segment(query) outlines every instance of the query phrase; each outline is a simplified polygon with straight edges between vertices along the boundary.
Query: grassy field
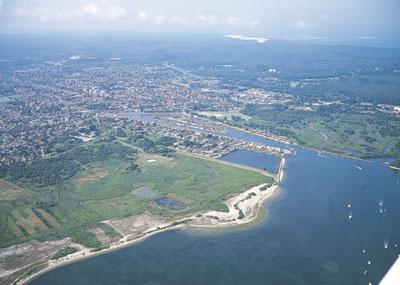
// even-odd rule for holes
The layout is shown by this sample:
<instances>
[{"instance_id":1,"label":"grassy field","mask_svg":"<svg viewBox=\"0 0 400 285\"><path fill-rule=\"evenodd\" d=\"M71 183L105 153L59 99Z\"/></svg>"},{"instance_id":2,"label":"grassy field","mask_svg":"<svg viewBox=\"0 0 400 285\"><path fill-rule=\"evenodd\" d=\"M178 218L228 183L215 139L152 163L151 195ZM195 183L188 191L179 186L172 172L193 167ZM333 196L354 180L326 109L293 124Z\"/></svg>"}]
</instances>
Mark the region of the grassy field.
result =
<instances>
[{"instance_id":1,"label":"grassy field","mask_svg":"<svg viewBox=\"0 0 400 285\"><path fill-rule=\"evenodd\" d=\"M260 129L288 137L293 142L306 146L321 149L345 153L363 157L374 156L397 156L400 148L400 119L392 114L387 114L379 112L367 112L360 107L346 106L342 112L339 107L332 108L332 111L319 109L310 112L299 110L292 110L279 105L254 105L243 111L247 114L253 117L248 121L243 120L235 121L231 121L232 124Z\"/></svg>"},{"instance_id":2,"label":"grassy field","mask_svg":"<svg viewBox=\"0 0 400 285\"><path fill-rule=\"evenodd\" d=\"M110 152L107 147L101 146L96 142L88 145L88 150L65 154L39 164L41 171L35 171L39 166L27 164L11 170L0 181L0 247L35 239L44 240L69 236L78 242L91 247L103 246L91 230L99 227L100 222L108 219L125 217L145 211L160 215L170 220L204 210L224 210L223 199L230 194L241 191L257 184L272 182L273 178L251 171L179 153L169 157L141 152L131 152L127 146L115 145L111 149L118 153ZM170 201L183 205L183 209L177 210L154 201ZM78 157L83 153L90 155L90 160ZM138 166L131 170L131 164ZM53 171L47 167L54 167Z\"/></svg>"},{"instance_id":3,"label":"grassy field","mask_svg":"<svg viewBox=\"0 0 400 285\"><path fill-rule=\"evenodd\" d=\"M294 129L299 139L304 145L312 147L326 147L351 152L357 152L363 154L387 154L394 153L396 143L400 141L398 137L390 136L383 136L378 132L379 127L373 124L369 125L363 124L368 120L370 115L350 114L345 115L334 115L327 119L319 118L311 123L302 128Z\"/></svg>"}]
</instances>

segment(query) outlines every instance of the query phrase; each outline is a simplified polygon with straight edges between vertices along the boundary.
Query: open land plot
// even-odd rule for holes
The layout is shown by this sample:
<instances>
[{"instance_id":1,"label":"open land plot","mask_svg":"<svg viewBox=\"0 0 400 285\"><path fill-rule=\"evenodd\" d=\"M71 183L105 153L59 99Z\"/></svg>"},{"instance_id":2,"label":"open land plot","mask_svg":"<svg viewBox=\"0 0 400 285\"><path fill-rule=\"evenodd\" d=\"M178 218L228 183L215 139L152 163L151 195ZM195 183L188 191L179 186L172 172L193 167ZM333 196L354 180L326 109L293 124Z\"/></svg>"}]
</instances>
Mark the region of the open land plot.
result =
<instances>
[{"instance_id":1,"label":"open land plot","mask_svg":"<svg viewBox=\"0 0 400 285\"><path fill-rule=\"evenodd\" d=\"M9 174L6 178L16 185L17 191L27 191L31 197L30 199L19 198L15 201L0 201L1 220L0 245L2 247L35 239L44 240L70 236L74 241L89 247L100 246L98 231L92 232L103 221L127 217L147 212L170 221L202 211L214 210L227 211L223 201L228 195L241 192L256 185L272 182L273 178L256 172L180 153L168 157L142 152L138 153L118 143L111 143L105 146L98 143L88 143L87 150L80 150L77 154L71 153L54 158L50 163L42 163L43 171L31 173L30 163L20 170L30 174L29 176ZM135 191L143 192L149 190L151 195L135 195ZM133 171L128 166L135 162L139 167ZM82 157L86 152L90 159ZM54 168L47 169L48 164ZM63 175L56 176L59 171Z\"/></svg>"},{"instance_id":2,"label":"open land plot","mask_svg":"<svg viewBox=\"0 0 400 285\"><path fill-rule=\"evenodd\" d=\"M155 194L152 189L147 186L142 186L140 187L135 189L130 192L134 195L144 198L150 198L154 197Z\"/></svg>"},{"instance_id":3,"label":"open land plot","mask_svg":"<svg viewBox=\"0 0 400 285\"><path fill-rule=\"evenodd\" d=\"M114 170L110 169L110 176L102 181L86 185L78 191L86 193L96 193L90 197L100 197L110 189L116 189L113 196L102 199L89 199L84 202L85 206L100 214L104 220L118 216L122 217L140 213L147 210L170 219L186 215L196 211L211 209L219 210L224 209L223 198L232 193L236 193L250 187L273 179L257 173L235 167L227 166L220 163L197 158L182 154L176 154L174 158L167 158L152 154L140 153L137 162L140 166L140 171L128 175L120 174L121 167L114 164ZM161 207L153 201L167 197L185 206L180 212L167 207ZM151 189L151 196L143 195L131 195L137 191L141 191L145 189ZM157 160L154 162L146 162L151 159ZM115 195L118 191L122 195Z\"/></svg>"},{"instance_id":4,"label":"open land plot","mask_svg":"<svg viewBox=\"0 0 400 285\"><path fill-rule=\"evenodd\" d=\"M30 191L18 186L13 183L0 179L0 201L13 201L19 198L23 197L28 198L26 197L30 197Z\"/></svg>"},{"instance_id":5,"label":"open land plot","mask_svg":"<svg viewBox=\"0 0 400 285\"><path fill-rule=\"evenodd\" d=\"M299 110L287 109L279 105L255 105L241 111L252 118L248 121L235 121L231 120L231 123L244 127L249 127L266 131L279 135L283 135L300 144L309 147L326 150L334 150L348 154L353 153L360 156L397 156L400 145L398 135L400 132L400 118L392 114L362 112L358 109L353 109L342 111L339 106L329 111L323 109L310 112ZM351 108L347 106L342 108Z\"/></svg>"},{"instance_id":6,"label":"open land plot","mask_svg":"<svg viewBox=\"0 0 400 285\"><path fill-rule=\"evenodd\" d=\"M226 198L260 184L273 182L274 177L254 171L183 153L176 153L171 157L166 157L152 153L139 152L121 144L112 142L102 143L90 142L84 150L55 157L48 164L46 160L38 166L28 163L6 175L0 184L3 200L0 199L0 256L4 256L0 271L7 282L21 275L24 270L29 272L45 266L52 257L71 251L70 246L81 250L68 256L80 256L93 250L100 250L105 247L112 247L140 236L147 232L169 227L177 220L184 220L201 212L218 211L227 212ZM139 166L132 168L132 164ZM26 256L36 258L32 260Z\"/></svg>"},{"instance_id":7,"label":"open land plot","mask_svg":"<svg viewBox=\"0 0 400 285\"><path fill-rule=\"evenodd\" d=\"M364 154L389 154L395 151L395 146L399 139L394 136L388 135L382 136L379 130L380 126L372 123L366 124L359 122L368 122L370 115L348 114L344 115L335 115L330 119L326 119L320 118L313 121L311 126L311 120L307 126L293 130L297 135L300 141L304 142L305 146L316 147L325 147L344 151L345 152L356 152ZM393 121L388 124L395 124Z\"/></svg>"},{"instance_id":8,"label":"open land plot","mask_svg":"<svg viewBox=\"0 0 400 285\"><path fill-rule=\"evenodd\" d=\"M93 173L91 174L86 175L82 177L79 177L75 179L75 183L77 186L81 186L87 184L91 184L89 183L95 182L107 176L108 176L108 172L103 170L99 170L97 171L93 171Z\"/></svg>"},{"instance_id":9,"label":"open land plot","mask_svg":"<svg viewBox=\"0 0 400 285\"><path fill-rule=\"evenodd\" d=\"M152 228L166 223L166 220L160 216L152 214L149 212L144 212L144 213L124 218L120 219L113 219L105 222L114 228L118 232L124 235L137 234L144 232Z\"/></svg>"},{"instance_id":10,"label":"open land plot","mask_svg":"<svg viewBox=\"0 0 400 285\"><path fill-rule=\"evenodd\" d=\"M26 243L15 245L5 248L0 248L0 284L6 284L1 282L7 279L7 276L11 275L32 264L38 262L47 260L49 256L55 255L58 251L67 246L74 246L70 239L66 238L61 240L41 242L33 241Z\"/></svg>"},{"instance_id":11,"label":"open land plot","mask_svg":"<svg viewBox=\"0 0 400 285\"><path fill-rule=\"evenodd\" d=\"M103 228L99 226L92 229L89 231L92 233L96 236L96 239L100 241L103 246L106 246L110 244L119 240L120 236L121 235L115 235L113 236L107 233Z\"/></svg>"}]
</instances>

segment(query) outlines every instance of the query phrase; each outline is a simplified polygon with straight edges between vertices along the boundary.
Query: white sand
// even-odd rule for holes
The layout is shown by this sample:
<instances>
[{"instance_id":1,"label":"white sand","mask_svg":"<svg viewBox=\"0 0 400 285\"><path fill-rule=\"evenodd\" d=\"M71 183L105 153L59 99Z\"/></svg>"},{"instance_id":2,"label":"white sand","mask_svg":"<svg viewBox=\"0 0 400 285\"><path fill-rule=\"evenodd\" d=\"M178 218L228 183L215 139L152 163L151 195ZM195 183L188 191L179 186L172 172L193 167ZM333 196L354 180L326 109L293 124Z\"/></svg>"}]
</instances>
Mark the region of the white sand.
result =
<instances>
[{"instance_id":1,"label":"white sand","mask_svg":"<svg viewBox=\"0 0 400 285\"><path fill-rule=\"evenodd\" d=\"M161 222L146 230L138 234L131 234L125 235L118 241L112 244L107 248L93 253L89 248L82 247L79 251L57 260L51 260L48 267L38 272L24 278L19 279L15 284L26 284L31 280L36 277L55 268L90 257L108 252L139 242L155 234L185 226L200 228L216 228L221 227L236 226L249 223L255 220L263 203L268 199L272 198L278 187L279 186L275 184L264 190L260 189L268 184L261 184L241 193L228 198L225 202L229 210L228 212L211 211L204 213L195 215L177 220L169 223ZM283 178L283 171L286 158L282 157L277 178L278 184Z\"/></svg>"}]
</instances>

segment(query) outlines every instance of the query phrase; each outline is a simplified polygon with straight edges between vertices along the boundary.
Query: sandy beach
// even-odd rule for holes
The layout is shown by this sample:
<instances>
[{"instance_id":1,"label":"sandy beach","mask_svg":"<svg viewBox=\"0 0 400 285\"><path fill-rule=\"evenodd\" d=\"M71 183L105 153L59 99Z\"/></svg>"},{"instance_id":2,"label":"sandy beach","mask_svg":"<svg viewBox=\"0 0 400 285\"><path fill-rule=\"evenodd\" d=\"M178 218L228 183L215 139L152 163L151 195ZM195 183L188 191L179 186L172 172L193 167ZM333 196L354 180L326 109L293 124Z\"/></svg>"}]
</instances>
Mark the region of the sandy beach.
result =
<instances>
[{"instance_id":1,"label":"sandy beach","mask_svg":"<svg viewBox=\"0 0 400 285\"><path fill-rule=\"evenodd\" d=\"M201 217L197 217L190 222L188 226L200 228L207 228L230 227L246 224L251 222L257 218L258 211L266 201L274 195L279 185L273 185L265 189L266 183L252 188L246 191L227 199L225 203L228 207L229 211L227 212L211 211L201 215Z\"/></svg>"},{"instance_id":2,"label":"sandy beach","mask_svg":"<svg viewBox=\"0 0 400 285\"><path fill-rule=\"evenodd\" d=\"M265 202L276 196L278 184L270 185L262 184L226 198L225 203L228 208L228 212L212 211L197 214L170 222L161 221L158 223L151 224L151 227L139 233L131 234L124 234L122 238L101 250L97 251L81 246L77 252L71 254L56 260L50 260L47 267L35 273L28 276L23 276L11 283L17 285L27 284L33 279L47 272L59 267L119 249L141 242L147 238L159 233L175 229L184 227L202 229L200 228L213 229L229 227L234 227L250 223L256 219L260 209ZM277 183L281 182L283 177L285 158L282 157L279 167L279 171L277 177Z\"/></svg>"}]
</instances>

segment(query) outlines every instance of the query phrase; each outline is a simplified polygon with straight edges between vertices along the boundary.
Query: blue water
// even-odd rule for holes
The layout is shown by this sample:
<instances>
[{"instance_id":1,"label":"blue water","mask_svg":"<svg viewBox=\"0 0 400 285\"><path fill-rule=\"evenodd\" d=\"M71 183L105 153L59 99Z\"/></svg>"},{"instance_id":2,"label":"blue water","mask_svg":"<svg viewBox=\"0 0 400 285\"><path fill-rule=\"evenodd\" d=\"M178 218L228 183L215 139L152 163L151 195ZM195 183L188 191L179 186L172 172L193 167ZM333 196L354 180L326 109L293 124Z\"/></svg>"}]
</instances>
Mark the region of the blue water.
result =
<instances>
[{"instance_id":1,"label":"blue water","mask_svg":"<svg viewBox=\"0 0 400 285\"><path fill-rule=\"evenodd\" d=\"M277 156L240 149L221 157L222 160L236 163L265 170L269 172L274 174L278 172L280 158L277 157Z\"/></svg>"},{"instance_id":2,"label":"blue water","mask_svg":"<svg viewBox=\"0 0 400 285\"><path fill-rule=\"evenodd\" d=\"M260 225L243 230L207 235L198 235L177 230L163 233L150 238L139 244L57 269L46 274L33 281L32 285L57 284L67 285L106 284L193 285L200 284L282 284L286 285L311 284L377 284L400 253L400 173L377 164L328 155L319 155L313 151L298 149L296 155L287 157L281 197L267 205L269 218ZM383 248L385 240L388 244L388 249ZM238 157L238 162L248 158ZM379 202L383 204L381 214ZM352 219L348 219L351 210ZM257 158L254 166L258 165Z\"/></svg>"},{"instance_id":3,"label":"blue water","mask_svg":"<svg viewBox=\"0 0 400 285\"><path fill-rule=\"evenodd\" d=\"M266 139L262 137L254 135L244 132L231 128L227 130L226 135L227 135L232 138L237 139L264 144L275 147L288 148L295 148L294 146L282 143L277 141Z\"/></svg>"}]
</instances>

